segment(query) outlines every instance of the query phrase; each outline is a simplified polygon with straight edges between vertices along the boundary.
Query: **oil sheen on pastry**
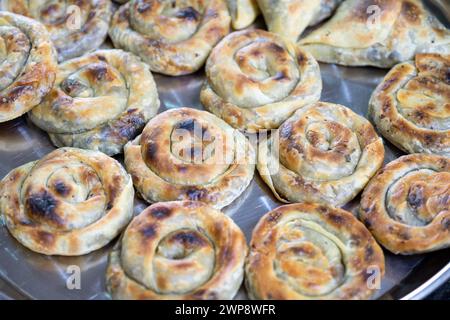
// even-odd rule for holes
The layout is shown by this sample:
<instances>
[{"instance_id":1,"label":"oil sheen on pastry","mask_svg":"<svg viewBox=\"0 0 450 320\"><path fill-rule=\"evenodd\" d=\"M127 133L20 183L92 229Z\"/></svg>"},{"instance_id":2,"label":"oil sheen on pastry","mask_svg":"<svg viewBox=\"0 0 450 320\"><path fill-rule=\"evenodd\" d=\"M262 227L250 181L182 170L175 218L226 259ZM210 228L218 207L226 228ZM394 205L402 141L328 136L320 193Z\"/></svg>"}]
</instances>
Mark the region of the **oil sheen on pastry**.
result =
<instances>
[{"instance_id":1,"label":"oil sheen on pastry","mask_svg":"<svg viewBox=\"0 0 450 320\"><path fill-rule=\"evenodd\" d=\"M44 24L51 35L51 38L58 53L58 60L62 61L80 56L95 49L99 48L106 38L112 13L112 6L110 0L4 0L0 0L0 6L2 10L6 10L32 18L39 21Z\"/></svg>"},{"instance_id":2,"label":"oil sheen on pastry","mask_svg":"<svg viewBox=\"0 0 450 320\"><path fill-rule=\"evenodd\" d=\"M232 22L232 27L235 29L242 29L247 27L254 22L254 21L259 14L259 9L256 0L227 0L228 8L231 16Z\"/></svg>"},{"instance_id":3,"label":"oil sheen on pastry","mask_svg":"<svg viewBox=\"0 0 450 320\"><path fill-rule=\"evenodd\" d=\"M40 160L31 162L12 170L0 183L0 213L4 218L8 229L17 240L31 250L48 255L76 256L88 253L104 246L117 236L132 218L133 210L134 191L131 178L117 161L100 152L70 148L61 148L50 153Z\"/></svg>"},{"instance_id":4,"label":"oil sheen on pastry","mask_svg":"<svg viewBox=\"0 0 450 320\"><path fill-rule=\"evenodd\" d=\"M146 209L133 220L126 230L123 236L110 255L106 278L107 287L113 299L152 299L191 300L232 299L240 288L244 273L244 262L247 251L247 247L244 235L237 225L228 217L219 211L199 202L181 201L154 204Z\"/></svg>"},{"instance_id":5,"label":"oil sheen on pastry","mask_svg":"<svg viewBox=\"0 0 450 320\"><path fill-rule=\"evenodd\" d=\"M417 254L450 247L450 159L444 156L421 154L412 154L395 160L384 167L369 183L362 196L360 211L360 217L375 237L379 243L392 252L399 254Z\"/></svg>"},{"instance_id":6,"label":"oil sheen on pastry","mask_svg":"<svg viewBox=\"0 0 450 320\"><path fill-rule=\"evenodd\" d=\"M53 143L58 147L68 146L101 151L109 155L113 155L122 152L123 146L138 135L150 118L156 114L159 107L159 101L155 83L147 65L142 62L139 58L130 53L119 50L99 50L84 56L60 64L54 88L41 104L32 110L29 114L31 120L39 127L48 132Z\"/></svg>"},{"instance_id":7,"label":"oil sheen on pastry","mask_svg":"<svg viewBox=\"0 0 450 320\"><path fill-rule=\"evenodd\" d=\"M403 63L395 66L388 74L372 95L369 105L369 114L380 132L396 146L408 153L423 153L436 154L450 157L450 55L428 54L418 54L413 61Z\"/></svg>"},{"instance_id":8,"label":"oil sheen on pastry","mask_svg":"<svg viewBox=\"0 0 450 320\"><path fill-rule=\"evenodd\" d=\"M220 119L207 112L188 108L181 108L167 111L158 115L148 122L141 135L125 146L125 165L128 172L132 175L135 186L142 197L149 202L154 202L178 200L190 200L206 202L217 208L221 208L229 204L241 194L251 182L254 172L255 155L253 148L243 134L233 129Z\"/></svg>"},{"instance_id":9,"label":"oil sheen on pastry","mask_svg":"<svg viewBox=\"0 0 450 320\"><path fill-rule=\"evenodd\" d=\"M259 6L262 12L269 31L276 33L288 39L293 42L296 42L304 30L309 26L314 26L330 16L342 0L257 0Z\"/></svg>"},{"instance_id":10,"label":"oil sheen on pastry","mask_svg":"<svg viewBox=\"0 0 450 320\"><path fill-rule=\"evenodd\" d=\"M342 3L333 17L322 26L303 39L299 43L302 47L312 53L318 61L353 66L373 66L387 68L399 63L413 59L416 53L450 53L450 32L433 16L427 12L420 0L349 0Z\"/></svg>"},{"instance_id":11,"label":"oil sheen on pastry","mask_svg":"<svg viewBox=\"0 0 450 320\"><path fill-rule=\"evenodd\" d=\"M299 108L319 100L322 88L322 84L319 65L311 55L275 34L261 30L245 30L232 33L223 39L213 50L206 64L206 73L207 79L201 91L200 99L205 108L224 120L233 127L242 130L253 132L263 129L269 129L276 128Z\"/></svg>"},{"instance_id":12,"label":"oil sheen on pastry","mask_svg":"<svg viewBox=\"0 0 450 320\"><path fill-rule=\"evenodd\" d=\"M374 293L376 285L369 279L376 271L380 281L385 269L383 252L370 233L350 212L324 205L300 203L280 207L263 216L254 230L245 267L247 292L252 299L298 300L339 299L368 299Z\"/></svg>"},{"instance_id":13,"label":"oil sheen on pastry","mask_svg":"<svg viewBox=\"0 0 450 320\"><path fill-rule=\"evenodd\" d=\"M193 73L202 67L213 47L230 31L230 19L226 2L222 0L178 0L174 1L160 0L132 0L120 7L114 15L109 34L115 46L134 53L142 58L150 67L152 71L173 76Z\"/></svg>"},{"instance_id":14,"label":"oil sheen on pastry","mask_svg":"<svg viewBox=\"0 0 450 320\"><path fill-rule=\"evenodd\" d=\"M57 65L56 57L53 52L50 36L43 25L31 19L18 15L7 12L0 12L0 57L1 61L0 70L0 123L19 117L37 105L50 90L54 84Z\"/></svg>"},{"instance_id":15,"label":"oil sheen on pastry","mask_svg":"<svg viewBox=\"0 0 450 320\"><path fill-rule=\"evenodd\" d=\"M259 173L278 199L285 202L314 202L342 206L352 200L364 187L382 165L384 158L384 149L382 139L378 137L372 125L365 119L344 106L330 103L319 102L298 110L294 115L281 125L278 131L274 133L266 140L262 139L259 146L257 166Z\"/></svg>"}]
</instances>

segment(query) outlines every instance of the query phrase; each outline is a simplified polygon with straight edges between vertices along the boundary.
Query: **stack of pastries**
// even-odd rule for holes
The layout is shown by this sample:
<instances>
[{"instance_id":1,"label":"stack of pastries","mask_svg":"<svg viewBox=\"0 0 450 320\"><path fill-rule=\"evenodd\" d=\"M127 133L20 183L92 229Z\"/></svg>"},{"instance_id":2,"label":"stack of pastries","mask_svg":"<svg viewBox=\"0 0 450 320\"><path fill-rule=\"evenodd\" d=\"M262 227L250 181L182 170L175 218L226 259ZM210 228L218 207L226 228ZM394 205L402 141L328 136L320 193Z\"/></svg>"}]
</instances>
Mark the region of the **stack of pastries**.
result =
<instances>
[{"instance_id":1,"label":"stack of pastries","mask_svg":"<svg viewBox=\"0 0 450 320\"><path fill-rule=\"evenodd\" d=\"M233 299L243 282L251 299L366 299L373 296L378 288L367 284L374 269L381 280L385 272L385 257L380 245L394 254L415 254L450 248L450 32L427 11L420 0L298 0L282 1L250 0L130 0L16 1L0 0L0 107L0 123L15 119L26 113L30 122L47 133L56 149L45 156L11 170L0 183L0 213L10 234L28 249L46 255L81 256L103 247L121 235L110 253L105 286L113 299ZM318 61L349 66L393 67L372 94L367 119L343 105L321 101L322 80ZM239 226L220 210L244 197L256 170L281 205L263 216L255 227L249 247ZM176 77L196 72L204 66L206 77L198 97L206 112L184 105L157 114L161 104L152 72ZM385 151L383 140L375 130L406 154L383 167ZM357 217L342 208L362 192ZM151 205L133 218L135 194ZM256 29L252 24L261 12L268 30ZM100 48L108 35L115 49ZM316 25L312 33L304 29Z\"/></svg>"}]
</instances>

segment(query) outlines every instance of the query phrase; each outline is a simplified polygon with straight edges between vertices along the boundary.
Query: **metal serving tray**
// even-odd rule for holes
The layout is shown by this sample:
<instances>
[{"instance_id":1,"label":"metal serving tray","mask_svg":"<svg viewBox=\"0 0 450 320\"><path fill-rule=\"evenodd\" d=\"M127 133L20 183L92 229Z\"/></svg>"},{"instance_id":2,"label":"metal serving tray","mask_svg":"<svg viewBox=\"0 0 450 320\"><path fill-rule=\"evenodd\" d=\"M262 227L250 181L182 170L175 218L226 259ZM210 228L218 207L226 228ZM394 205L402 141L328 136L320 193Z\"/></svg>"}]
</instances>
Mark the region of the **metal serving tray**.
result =
<instances>
[{"instance_id":1,"label":"metal serving tray","mask_svg":"<svg viewBox=\"0 0 450 320\"><path fill-rule=\"evenodd\" d=\"M105 291L105 273L108 254L113 244L90 254L79 257L49 257L35 253L27 249L14 240L5 227L0 226L0 299L14 298L19 299L107 299L108 295ZM442 284L450 279L450 249L422 255L397 256L385 251L386 261L386 273L380 290L376 293L375 298L386 299L422 299ZM359 114L365 116L370 95L388 71L372 68L350 68L321 64L323 87L322 100L342 104L349 107ZM24 116L20 118L0 125L0 179L12 169L20 165L40 158L54 149L46 134L34 126ZM258 175L256 173L254 180L245 192L223 211L234 219L244 232L249 241L254 227L261 216L280 205ZM202 109L199 99L199 92L204 79L204 71L192 75L181 77L168 77L154 74L162 104L160 111L185 106ZM66 282L69 276L68 267L73 265L79 266L81 271L81 289L67 289ZM403 154L385 140L386 157L385 162L390 162ZM148 205L136 197L135 206L136 215ZM359 202L358 198L344 208L356 213ZM245 290L240 290L237 299L246 299ZM122 161L121 156L117 156L118 160Z\"/></svg>"}]
</instances>

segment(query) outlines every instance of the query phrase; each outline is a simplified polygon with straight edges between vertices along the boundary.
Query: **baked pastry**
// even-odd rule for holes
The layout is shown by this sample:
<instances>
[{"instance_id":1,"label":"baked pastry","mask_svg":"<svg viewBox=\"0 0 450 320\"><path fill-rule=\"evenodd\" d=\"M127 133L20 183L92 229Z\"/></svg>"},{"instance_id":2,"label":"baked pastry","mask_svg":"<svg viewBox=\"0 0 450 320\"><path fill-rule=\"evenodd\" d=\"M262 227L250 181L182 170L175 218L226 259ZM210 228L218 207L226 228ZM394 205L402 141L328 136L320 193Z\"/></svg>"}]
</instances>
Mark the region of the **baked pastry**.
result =
<instances>
[{"instance_id":1,"label":"baked pastry","mask_svg":"<svg viewBox=\"0 0 450 320\"><path fill-rule=\"evenodd\" d=\"M450 247L450 158L441 156L421 154L414 154L398 158L384 167L370 182L364 191L362 197L360 211L360 217L378 241L387 249L396 254L414 254L427 252Z\"/></svg>"},{"instance_id":2,"label":"baked pastry","mask_svg":"<svg viewBox=\"0 0 450 320\"><path fill-rule=\"evenodd\" d=\"M111 19L112 11L112 6L110 0L57 0L53 1L43 0L0 0L0 9L27 16L39 21L45 25L51 36L51 39L58 53L58 58L59 62L69 59L77 57L99 48L106 38L109 24Z\"/></svg>"},{"instance_id":3,"label":"baked pastry","mask_svg":"<svg viewBox=\"0 0 450 320\"><path fill-rule=\"evenodd\" d=\"M206 64L206 73L207 79L201 91L200 99L205 108L224 120L235 128L252 132L262 129L269 129L276 128L296 110L307 104L315 102L319 100L322 88L321 76L318 64L311 55L300 49L296 48L289 42L284 40L278 35L261 30L245 30L230 34L221 41L213 50Z\"/></svg>"},{"instance_id":4,"label":"baked pastry","mask_svg":"<svg viewBox=\"0 0 450 320\"><path fill-rule=\"evenodd\" d=\"M133 178L134 184L137 190L144 199L149 202L154 202L178 200L190 200L206 202L216 208L221 208L228 205L242 193L250 183L253 177L255 156L253 148L243 134L231 128L224 122L208 112L187 108L169 110L158 115L148 122L141 135L125 146L125 166Z\"/></svg>"},{"instance_id":5,"label":"baked pastry","mask_svg":"<svg viewBox=\"0 0 450 320\"><path fill-rule=\"evenodd\" d=\"M369 105L369 114L380 132L396 146L408 153L431 153L450 157L450 55L428 54L418 54L413 62L405 62L394 67L388 74L372 95Z\"/></svg>"},{"instance_id":6,"label":"baked pastry","mask_svg":"<svg viewBox=\"0 0 450 320\"><path fill-rule=\"evenodd\" d=\"M373 66L385 68L391 67L398 63L413 59L416 53L450 53L450 32L433 16L428 13L420 0L348 0L341 4L332 18L322 26L300 41L301 47L312 53L315 58L322 62L334 63L351 66Z\"/></svg>"},{"instance_id":7,"label":"baked pastry","mask_svg":"<svg viewBox=\"0 0 450 320\"><path fill-rule=\"evenodd\" d=\"M298 38L308 26L313 26L321 22L330 16L342 0L257 0L259 6L263 14L268 30L278 34L293 42L297 42Z\"/></svg>"},{"instance_id":8,"label":"baked pastry","mask_svg":"<svg viewBox=\"0 0 450 320\"><path fill-rule=\"evenodd\" d=\"M150 67L152 71L173 76L193 73L202 67L211 50L221 38L228 34L230 26L230 18L226 3L221 0L191 0L170 2L161 0L133 0L120 7L113 17L109 34L115 46L132 52L141 57Z\"/></svg>"},{"instance_id":9,"label":"baked pastry","mask_svg":"<svg viewBox=\"0 0 450 320\"><path fill-rule=\"evenodd\" d=\"M252 299L298 300L321 299L367 299L372 295L378 282L384 274L385 265L383 252L368 230L349 212L328 206L316 204L299 203L279 207L263 216L253 231L249 254L245 266L247 292Z\"/></svg>"},{"instance_id":10,"label":"baked pastry","mask_svg":"<svg viewBox=\"0 0 450 320\"><path fill-rule=\"evenodd\" d=\"M70 148L61 148L50 153L40 160L27 163L13 170L0 182L0 213L4 216L7 228L18 241L31 250L48 255L76 256L88 253L104 246L117 236L132 218L133 210L134 191L131 178L117 161L100 152Z\"/></svg>"},{"instance_id":11,"label":"baked pastry","mask_svg":"<svg viewBox=\"0 0 450 320\"><path fill-rule=\"evenodd\" d=\"M29 114L30 119L39 127L48 132L53 143L58 147L68 146L101 151L109 155L113 155L122 152L123 146L138 135L150 118L156 114L160 104L155 83L147 65L142 62L139 58L130 53L119 50L99 50L82 57L70 60L60 64L54 88L41 104L32 110Z\"/></svg>"},{"instance_id":12,"label":"baked pastry","mask_svg":"<svg viewBox=\"0 0 450 320\"><path fill-rule=\"evenodd\" d=\"M233 221L222 213L200 202L181 201L154 204L146 209L130 223L123 236L110 255L106 278L107 288L113 299L190 299L232 299L240 288L244 273L244 262L247 252L247 246L243 233Z\"/></svg>"},{"instance_id":13,"label":"baked pastry","mask_svg":"<svg viewBox=\"0 0 450 320\"><path fill-rule=\"evenodd\" d=\"M279 130L271 135L269 139L261 139L259 146L257 168L261 176L280 201L287 202L314 202L339 206L344 205L350 201L362 190L369 180L383 164L384 156L384 149L382 139L378 137L372 125L365 119L344 106L330 103L319 102L300 109L290 118L280 126Z\"/></svg>"},{"instance_id":14,"label":"baked pastry","mask_svg":"<svg viewBox=\"0 0 450 320\"><path fill-rule=\"evenodd\" d=\"M54 55L49 35L43 25L31 19L18 15L6 12L0 12L0 31L2 58L2 64L0 70L0 123L19 117L37 105L41 100L50 90L54 83L57 64L55 55Z\"/></svg>"},{"instance_id":15,"label":"baked pastry","mask_svg":"<svg viewBox=\"0 0 450 320\"><path fill-rule=\"evenodd\" d=\"M247 27L254 22L254 21L259 14L259 9L256 0L227 0L228 8L231 16L232 24L233 29L242 29Z\"/></svg>"}]
</instances>

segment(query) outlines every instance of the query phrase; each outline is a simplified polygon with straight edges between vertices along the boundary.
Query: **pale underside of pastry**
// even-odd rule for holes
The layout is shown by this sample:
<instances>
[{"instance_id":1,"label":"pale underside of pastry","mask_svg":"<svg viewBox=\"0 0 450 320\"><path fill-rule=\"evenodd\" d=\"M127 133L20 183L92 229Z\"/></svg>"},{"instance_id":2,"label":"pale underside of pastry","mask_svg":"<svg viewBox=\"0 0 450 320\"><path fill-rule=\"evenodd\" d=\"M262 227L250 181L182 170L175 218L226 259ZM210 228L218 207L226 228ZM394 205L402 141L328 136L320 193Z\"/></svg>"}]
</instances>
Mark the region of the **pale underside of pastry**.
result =
<instances>
[{"instance_id":1,"label":"pale underside of pastry","mask_svg":"<svg viewBox=\"0 0 450 320\"><path fill-rule=\"evenodd\" d=\"M379 242L387 249L396 254L418 254L433 251L450 247L450 161L448 157L423 154L412 154L395 160L387 165L372 179L363 193L361 201L360 214L361 219Z\"/></svg>"},{"instance_id":2,"label":"pale underside of pastry","mask_svg":"<svg viewBox=\"0 0 450 320\"><path fill-rule=\"evenodd\" d=\"M367 299L375 292L376 285L367 279L376 273L379 286L385 267L383 252L370 233L350 212L324 205L303 203L298 203L279 207L263 216L253 231L249 254L245 266L246 278L245 282L248 294L253 299L296 300Z\"/></svg>"},{"instance_id":3,"label":"pale underside of pastry","mask_svg":"<svg viewBox=\"0 0 450 320\"><path fill-rule=\"evenodd\" d=\"M262 30L243 30L231 34L224 38L213 50L206 63L206 75L207 79L201 91L200 99L205 108L224 120L235 128L249 132L256 132L262 129L271 129L276 128L299 108L319 100L322 88L322 83L319 66L313 57L305 51L295 47L292 43L275 34Z\"/></svg>"},{"instance_id":4,"label":"pale underside of pastry","mask_svg":"<svg viewBox=\"0 0 450 320\"><path fill-rule=\"evenodd\" d=\"M219 211L199 202L181 201L154 204L142 212L130 223L123 236L110 255L106 277L107 287L113 299L137 299L142 300L169 299L173 300L232 299L240 288L244 273L244 262L247 251L247 247L244 234L232 220Z\"/></svg>"},{"instance_id":5,"label":"pale underside of pastry","mask_svg":"<svg viewBox=\"0 0 450 320\"><path fill-rule=\"evenodd\" d=\"M56 255L73 256L86 254L104 246L116 237L132 218L133 211L134 191L131 178L117 161L100 152L69 148L62 148L54 151L39 160L25 164L11 171L0 183L0 213L5 218L6 226L13 236L26 247L36 252L48 255Z\"/></svg>"},{"instance_id":6,"label":"pale underside of pastry","mask_svg":"<svg viewBox=\"0 0 450 320\"><path fill-rule=\"evenodd\" d=\"M106 38L112 13L112 6L110 0L58 0L54 1L42 0L0 0L0 9L9 11L29 17L39 21L45 25L51 36L52 41L58 53L58 61L62 61L80 56L95 49L99 48Z\"/></svg>"},{"instance_id":7,"label":"pale underside of pastry","mask_svg":"<svg viewBox=\"0 0 450 320\"><path fill-rule=\"evenodd\" d=\"M202 67L212 49L230 30L230 18L225 1L221 0L190 0L173 2L161 0L133 0L120 7L113 17L109 34L115 46L130 51L139 56L149 65L152 71L173 76L193 73Z\"/></svg>"},{"instance_id":8,"label":"pale underside of pastry","mask_svg":"<svg viewBox=\"0 0 450 320\"><path fill-rule=\"evenodd\" d=\"M145 127L142 134L125 146L125 166L133 178L134 184L140 195L148 202L154 202L180 200L191 200L205 202L216 208L225 207L242 194L252 180L254 172L255 154L254 149L244 135L238 131L233 129L222 120L207 112L188 108L180 108L167 111L156 116Z\"/></svg>"},{"instance_id":9,"label":"pale underside of pastry","mask_svg":"<svg viewBox=\"0 0 450 320\"><path fill-rule=\"evenodd\" d=\"M262 12L269 31L276 33L284 37L293 42L297 42L298 38L308 26L313 26L319 23L329 17L342 0L257 0L259 7Z\"/></svg>"},{"instance_id":10,"label":"pale underside of pastry","mask_svg":"<svg viewBox=\"0 0 450 320\"><path fill-rule=\"evenodd\" d=\"M2 62L0 66L0 123L19 117L37 105L45 95L49 92L53 85L55 78L57 63L49 35L44 26L36 21L25 17L7 12L0 12L0 59Z\"/></svg>"},{"instance_id":11,"label":"pale underside of pastry","mask_svg":"<svg viewBox=\"0 0 450 320\"><path fill-rule=\"evenodd\" d=\"M391 67L395 64L413 59L416 53L450 53L450 31L443 26L439 21L426 10L420 0L348 0L341 4L332 18L322 26L298 42L300 46L313 54L316 59L323 62L352 66L373 66L385 68Z\"/></svg>"},{"instance_id":12,"label":"pale underside of pastry","mask_svg":"<svg viewBox=\"0 0 450 320\"><path fill-rule=\"evenodd\" d=\"M245 28L252 24L260 12L256 0L227 0L228 7L231 17L232 23L232 27L237 30Z\"/></svg>"},{"instance_id":13,"label":"pale underside of pastry","mask_svg":"<svg viewBox=\"0 0 450 320\"><path fill-rule=\"evenodd\" d=\"M394 144L407 153L425 153L436 154L450 157L450 54L445 55L433 54L417 54L414 61L408 62L397 65L391 70L373 94L369 103L369 115L372 119L381 133Z\"/></svg>"},{"instance_id":14,"label":"pale underside of pastry","mask_svg":"<svg viewBox=\"0 0 450 320\"><path fill-rule=\"evenodd\" d=\"M384 149L382 139L378 137L370 122L343 106L329 103L319 102L300 109L290 118L283 123L278 130L267 139L260 139L258 154L257 168L262 178L281 202L312 202L342 206L352 200L364 187L382 165L384 158Z\"/></svg>"},{"instance_id":15,"label":"pale underside of pastry","mask_svg":"<svg viewBox=\"0 0 450 320\"><path fill-rule=\"evenodd\" d=\"M101 151L109 155L114 155L121 152L125 144L136 137L141 132L148 120L156 114L160 104L155 83L147 65L142 62L139 58L130 53L115 49L113 50L98 50L82 57L70 60L60 64L54 88L39 105L30 112L29 116L32 122L42 129L48 132L53 143L58 147L68 146Z\"/></svg>"}]
</instances>

